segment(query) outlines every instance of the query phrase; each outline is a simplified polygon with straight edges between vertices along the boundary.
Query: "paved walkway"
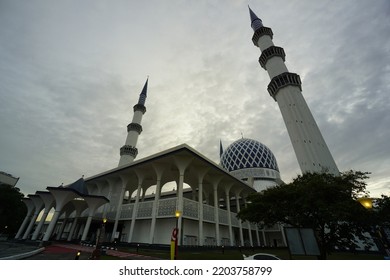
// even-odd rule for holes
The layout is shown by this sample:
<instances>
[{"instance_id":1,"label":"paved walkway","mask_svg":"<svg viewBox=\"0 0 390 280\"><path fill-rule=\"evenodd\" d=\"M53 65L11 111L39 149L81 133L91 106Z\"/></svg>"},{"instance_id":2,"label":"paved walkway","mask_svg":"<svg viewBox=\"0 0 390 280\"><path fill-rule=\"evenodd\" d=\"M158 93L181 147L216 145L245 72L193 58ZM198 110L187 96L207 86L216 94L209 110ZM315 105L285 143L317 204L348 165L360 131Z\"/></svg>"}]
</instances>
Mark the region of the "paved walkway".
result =
<instances>
[{"instance_id":1,"label":"paved walkway","mask_svg":"<svg viewBox=\"0 0 390 280\"><path fill-rule=\"evenodd\" d=\"M132 253L120 251L113 249L106 249L106 253L107 255L121 258L126 259L134 259L143 260L158 259L148 256L146 256ZM84 246L73 244L56 244L56 246L59 246L65 248L72 249L76 251L88 252L88 253L92 254L94 247Z\"/></svg>"},{"instance_id":2,"label":"paved walkway","mask_svg":"<svg viewBox=\"0 0 390 280\"><path fill-rule=\"evenodd\" d=\"M77 252L81 252L79 259L82 260L90 259L95 248L90 246L85 246L67 243L54 243L45 247L41 247L37 245L33 245L15 242L0 242L0 260L15 260L19 259L36 260L74 260L76 256ZM152 257L126 252L116 250L112 248L113 249L106 249L106 253L107 255L124 259L145 260L158 259Z\"/></svg>"},{"instance_id":3,"label":"paved walkway","mask_svg":"<svg viewBox=\"0 0 390 280\"><path fill-rule=\"evenodd\" d=\"M39 253L43 251L46 248L42 248L37 245L32 245L21 243L4 241L0 241L0 260L15 259L21 259L26 258Z\"/></svg>"}]
</instances>

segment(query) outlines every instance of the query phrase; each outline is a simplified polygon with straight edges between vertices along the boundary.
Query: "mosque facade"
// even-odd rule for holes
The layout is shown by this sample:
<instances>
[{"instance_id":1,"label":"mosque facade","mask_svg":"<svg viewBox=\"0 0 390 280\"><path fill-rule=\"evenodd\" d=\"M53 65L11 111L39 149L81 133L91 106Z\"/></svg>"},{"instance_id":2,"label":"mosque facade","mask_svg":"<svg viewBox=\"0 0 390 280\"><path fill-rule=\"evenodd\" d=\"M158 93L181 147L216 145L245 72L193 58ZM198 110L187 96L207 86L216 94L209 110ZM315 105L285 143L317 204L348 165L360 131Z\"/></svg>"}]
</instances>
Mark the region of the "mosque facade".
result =
<instances>
[{"instance_id":1,"label":"mosque facade","mask_svg":"<svg viewBox=\"0 0 390 280\"><path fill-rule=\"evenodd\" d=\"M150 156L136 160L138 152L137 145L138 139L143 130L142 119L146 111L146 103L148 84L148 79L142 90L137 103L133 108L133 119L127 127L127 137L124 145L120 149L120 159L117 167L87 178L81 178L70 185L57 187L47 187L47 191L39 191L24 198L28 213L15 238L47 241L54 240L104 242L111 242L115 241L132 244L170 244L173 230L178 229L177 243L182 246L286 246L282 225L277 224L272 227L264 227L237 219L237 214L246 204L249 195L283 183L275 156L267 146L255 140L245 138L239 139L220 151L220 162L216 163L186 144L180 145ZM288 72L284 64L284 50L272 45L272 30L263 26L261 21L250 9L251 25L254 31L253 42L262 52L259 62L269 73L271 80L268 90L273 98L278 102L302 172L314 172L326 170L337 173L337 168L316 124L302 96L299 76ZM52 214L50 221L45 221L51 210Z\"/></svg>"}]
</instances>

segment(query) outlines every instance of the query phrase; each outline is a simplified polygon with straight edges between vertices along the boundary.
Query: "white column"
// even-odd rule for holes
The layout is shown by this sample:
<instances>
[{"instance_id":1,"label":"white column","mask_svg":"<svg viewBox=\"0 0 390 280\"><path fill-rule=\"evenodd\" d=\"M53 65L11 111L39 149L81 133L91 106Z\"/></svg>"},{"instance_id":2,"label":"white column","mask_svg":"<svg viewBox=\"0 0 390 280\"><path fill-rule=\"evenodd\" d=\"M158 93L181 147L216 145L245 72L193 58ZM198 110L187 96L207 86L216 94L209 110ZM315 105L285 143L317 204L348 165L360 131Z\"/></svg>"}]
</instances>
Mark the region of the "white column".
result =
<instances>
[{"instance_id":1,"label":"white column","mask_svg":"<svg viewBox=\"0 0 390 280\"><path fill-rule=\"evenodd\" d=\"M60 215L62 207L58 210L56 209L49 225L47 230L46 231L42 241L47 241L49 240L52 233Z\"/></svg>"},{"instance_id":2,"label":"white column","mask_svg":"<svg viewBox=\"0 0 390 280\"><path fill-rule=\"evenodd\" d=\"M199 217L198 224L199 222L198 229L198 244L199 246L203 246L204 245L203 226L203 179L201 180L199 180L198 187L198 202L199 200L198 207L199 207L198 210Z\"/></svg>"},{"instance_id":3,"label":"white column","mask_svg":"<svg viewBox=\"0 0 390 280\"><path fill-rule=\"evenodd\" d=\"M128 234L128 238L127 242L131 243L133 238L133 234L138 212L140 198L141 194L142 186L144 179L145 173L144 175L141 171L135 170L136 173L138 178L138 184L137 191L134 204L130 229Z\"/></svg>"},{"instance_id":4,"label":"white column","mask_svg":"<svg viewBox=\"0 0 390 280\"><path fill-rule=\"evenodd\" d=\"M92 221L93 216L94 216L97 209L104 204L108 202L108 201L106 198L86 196L84 199L86 202L88 206L88 218L86 223L85 226L81 241L82 241L86 240L88 233L90 225Z\"/></svg>"},{"instance_id":5,"label":"white column","mask_svg":"<svg viewBox=\"0 0 390 280\"><path fill-rule=\"evenodd\" d=\"M257 246L260 246L261 245L260 240L259 234L258 225L256 225L256 234L257 242Z\"/></svg>"},{"instance_id":6,"label":"white column","mask_svg":"<svg viewBox=\"0 0 390 280\"><path fill-rule=\"evenodd\" d=\"M120 176L121 180L122 188L121 186L121 191L117 207L116 212L115 220L114 222L113 231L111 237L111 241L112 243L115 239L115 234L117 229L120 216L121 212L124 195L125 193L128 180L129 179L123 176ZM111 180L109 183L110 185L114 183Z\"/></svg>"},{"instance_id":7,"label":"white column","mask_svg":"<svg viewBox=\"0 0 390 280\"><path fill-rule=\"evenodd\" d=\"M161 180L163 173L164 169L164 165L160 164L153 164L153 167L156 173L156 188L155 195L153 203L152 216L150 231L149 236L149 243L153 245L154 239L155 229L158 212L159 202L161 190Z\"/></svg>"},{"instance_id":8,"label":"white column","mask_svg":"<svg viewBox=\"0 0 390 280\"><path fill-rule=\"evenodd\" d=\"M158 213L158 209L161 187L161 178L158 178L156 184L156 188L155 195L153 203L152 214L151 225L149 235L149 243L152 244L153 244L154 236L155 233L156 219Z\"/></svg>"},{"instance_id":9,"label":"white column","mask_svg":"<svg viewBox=\"0 0 390 280\"><path fill-rule=\"evenodd\" d=\"M140 196L141 192L142 184L142 180L141 182L139 178L139 181L136 195L133 209L132 218L130 228L128 235L128 239L127 242L130 243L132 242L134 229L138 211L139 205Z\"/></svg>"},{"instance_id":10,"label":"white column","mask_svg":"<svg viewBox=\"0 0 390 280\"><path fill-rule=\"evenodd\" d=\"M42 228L42 227L44 224L48 214L51 208L47 209L45 208L44 212L35 230L31 239L31 240L35 240L37 239L40 232Z\"/></svg>"},{"instance_id":11,"label":"white column","mask_svg":"<svg viewBox=\"0 0 390 280\"><path fill-rule=\"evenodd\" d=\"M231 217L230 202L230 198L229 193L230 187L225 190L225 195L226 204L228 215L228 220L229 232L230 246L234 246L233 233Z\"/></svg>"},{"instance_id":12,"label":"white column","mask_svg":"<svg viewBox=\"0 0 390 280\"><path fill-rule=\"evenodd\" d=\"M62 223L57 236L56 239L57 241L60 240L64 230L67 223L67 218L65 215L63 222L64 223Z\"/></svg>"},{"instance_id":13,"label":"white column","mask_svg":"<svg viewBox=\"0 0 390 280\"><path fill-rule=\"evenodd\" d=\"M36 194L41 198L44 203L44 211L40 221L38 224L36 229L32 237L32 241L33 240L39 239L37 238L41 236L40 235L41 231L45 223L47 217L51 210L55 204L55 200L53 195L50 192L46 191L37 191Z\"/></svg>"},{"instance_id":14,"label":"white column","mask_svg":"<svg viewBox=\"0 0 390 280\"><path fill-rule=\"evenodd\" d=\"M86 223L79 223L77 229L77 234L76 238L80 240L81 241L82 234L84 230L85 224Z\"/></svg>"},{"instance_id":15,"label":"white column","mask_svg":"<svg viewBox=\"0 0 390 280\"><path fill-rule=\"evenodd\" d=\"M254 247L253 246L253 240L252 236L251 223L248 221L247 220L248 232L250 244L250 246ZM247 203L246 199L243 199L245 206L246 207L247 207Z\"/></svg>"},{"instance_id":16,"label":"white column","mask_svg":"<svg viewBox=\"0 0 390 280\"><path fill-rule=\"evenodd\" d=\"M97 185L99 190L99 194L101 194L105 196L111 201L112 191L113 185L108 182L105 184L104 184L101 182L97 182ZM102 218L107 218L107 212L110 207L110 204L108 203L106 203L103 208ZM105 194L103 194L103 192L106 187L107 189L107 193Z\"/></svg>"},{"instance_id":17,"label":"white column","mask_svg":"<svg viewBox=\"0 0 390 280\"><path fill-rule=\"evenodd\" d=\"M244 242L243 233L242 224L239 220L239 226L240 242L241 246L244 246ZM240 211L240 206L239 195L240 194L236 193L236 203L237 213L241 212Z\"/></svg>"},{"instance_id":18,"label":"white column","mask_svg":"<svg viewBox=\"0 0 390 280\"><path fill-rule=\"evenodd\" d=\"M32 213L28 213L30 214L26 215L25 220L24 218L23 222L20 227L15 237L15 239L18 239L23 232L25 228L26 228L28 223L31 219L33 214Z\"/></svg>"},{"instance_id":19,"label":"white column","mask_svg":"<svg viewBox=\"0 0 390 280\"><path fill-rule=\"evenodd\" d=\"M183 204L184 206L183 199L183 195L184 175L185 170L180 170L179 179L177 189L177 210L181 213L179 218L178 221L178 228L179 234L177 238L178 238L178 245L182 245L183 234L182 229L183 229L182 225L183 221Z\"/></svg>"},{"instance_id":20,"label":"white column","mask_svg":"<svg viewBox=\"0 0 390 280\"><path fill-rule=\"evenodd\" d=\"M28 236L30 233L34 225L39 214L39 211L38 214L35 210L35 212L31 219L26 231L25 232L22 238L24 240L28 238Z\"/></svg>"},{"instance_id":21,"label":"white column","mask_svg":"<svg viewBox=\"0 0 390 280\"><path fill-rule=\"evenodd\" d=\"M287 246L287 242L284 230L284 226L281 224L279 224L282 236L283 241L285 246Z\"/></svg>"},{"instance_id":22,"label":"white column","mask_svg":"<svg viewBox=\"0 0 390 280\"><path fill-rule=\"evenodd\" d=\"M219 206L218 187L218 182L214 182L213 186L214 204L215 228L216 236L216 240L217 246L220 246L220 239L219 220Z\"/></svg>"},{"instance_id":23,"label":"white column","mask_svg":"<svg viewBox=\"0 0 390 280\"><path fill-rule=\"evenodd\" d=\"M199 171L198 176L198 213L199 217L198 222L198 246L203 246L204 244L203 225L203 180L208 170L209 169L205 168L199 167L198 170Z\"/></svg>"},{"instance_id":24,"label":"white column","mask_svg":"<svg viewBox=\"0 0 390 280\"><path fill-rule=\"evenodd\" d=\"M19 239L19 238L22 234L27 226L33 215L33 211L35 208L34 204L30 198L23 198L22 201L26 204L27 208L27 213L25 218L17 233L15 237L15 239Z\"/></svg>"},{"instance_id":25,"label":"white column","mask_svg":"<svg viewBox=\"0 0 390 280\"><path fill-rule=\"evenodd\" d=\"M42 242L48 241L55 227L62 210L63 210L64 205L65 205L72 200L78 196L77 194L71 191L64 188L47 187L47 188L54 197L56 206L55 207L55 212L51 221L47 229L43 238Z\"/></svg>"},{"instance_id":26,"label":"white column","mask_svg":"<svg viewBox=\"0 0 390 280\"><path fill-rule=\"evenodd\" d=\"M251 225L249 221L247 221L248 230L250 245L251 246L253 247L253 241L252 234Z\"/></svg>"},{"instance_id":27,"label":"white column","mask_svg":"<svg viewBox=\"0 0 390 280\"><path fill-rule=\"evenodd\" d=\"M268 244L266 238L265 229L263 229L262 232L262 234L264 242L264 246L268 246Z\"/></svg>"},{"instance_id":28,"label":"white column","mask_svg":"<svg viewBox=\"0 0 390 280\"><path fill-rule=\"evenodd\" d=\"M44 205L43 201L40 196L36 195L29 195L29 197L32 201L35 207L34 215L33 216L25 233L24 234L22 239L27 239L33 228L35 224L36 220Z\"/></svg>"},{"instance_id":29,"label":"white column","mask_svg":"<svg viewBox=\"0 0 390 280\"><path fill-rule=\"evenodd\" d=\"M177 209L181 214L179 218L178 219L178 246L182 245L183 233L183 195L184 175L186 170L192 160L192 158L181 156L176 156L175 155L174 160L179 171L179 177L177 189Z\"/></svg>"},{"instance_id":30,"label":"white column","mask_svg":"<svg viewBox=\"0 0 390 280\"><path fill-rule=\"evenodd\" d=\"M78 217L76 216L73 221L71 227L68 238L67 237L67 241L71 241L74 234L75 229L78 221Z\"/></svg>"},{"instance_id":31,"label":"white column","mask_svg":"<svg viewBox=\"0 0 390 280\"><path fill-rule=\"evenodd\" d=\"M89 214L86 222L84 228L82 236L81 241L85 241L87 237L91 222L92 222L92 217L91 212L90 210L90 214Z\"/></svg>"}]
</instances>

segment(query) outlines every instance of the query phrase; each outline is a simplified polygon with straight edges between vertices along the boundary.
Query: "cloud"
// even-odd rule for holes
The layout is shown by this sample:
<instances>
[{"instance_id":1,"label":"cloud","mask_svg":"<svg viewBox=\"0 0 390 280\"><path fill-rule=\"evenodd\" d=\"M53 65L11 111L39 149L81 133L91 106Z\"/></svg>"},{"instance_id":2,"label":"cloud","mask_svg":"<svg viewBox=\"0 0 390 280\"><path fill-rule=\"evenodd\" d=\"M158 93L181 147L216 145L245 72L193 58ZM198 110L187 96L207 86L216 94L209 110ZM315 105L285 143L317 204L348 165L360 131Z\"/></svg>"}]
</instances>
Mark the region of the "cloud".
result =
<instances>
[{"instance_id":1,"label":"cloud","mask_svg":"<svg viewBox=\"0 0 390 280\"><path fill-rule=\"evenodd\" d=\"M277 104L266 91L270 76L257 63L261 51L251 43L252 33L246 1L177 1L124 2L70 1L53 2L37 1L22 4L14 1L3 1L0 11L0 37L7 39L0 42L0 169L20 177L19 186L26 194L50 185L73 182L82 175L90 176L117 166L119 159L119 150L126 140L126 125L131 122L134 106L148 74L149 86L146 104L147 111L142 120L143 131L138 140L139 159L186 142L214 161L219 162L219 139L223 141L225 148L243 135L260 141L269 147L276 156L283 179L288 182L300 172L288 135ZM385 1L377 1L375 5L366 1L291 1L277 0L268 3L250 2L252 8L274 32L274 44L285 48L288 69L301 75L303 83L303 94L340 169L353 169L372 172L369 186L374 194L389 192L388 170L390 153L387 143L389 136L389 72L390 42L388 38L390 5Z\"/></svg>"}]
</instances>

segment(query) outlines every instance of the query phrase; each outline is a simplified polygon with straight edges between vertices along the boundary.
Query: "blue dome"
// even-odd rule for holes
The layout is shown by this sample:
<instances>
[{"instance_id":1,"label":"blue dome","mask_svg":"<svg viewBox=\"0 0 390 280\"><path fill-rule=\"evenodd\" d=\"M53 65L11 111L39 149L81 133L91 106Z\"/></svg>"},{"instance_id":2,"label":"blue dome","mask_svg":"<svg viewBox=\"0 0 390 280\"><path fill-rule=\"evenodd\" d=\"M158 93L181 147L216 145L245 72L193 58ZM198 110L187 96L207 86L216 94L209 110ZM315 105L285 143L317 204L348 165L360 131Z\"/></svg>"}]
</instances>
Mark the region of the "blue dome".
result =
<instances>
[{"instance_id":1,"label":"blue dome","mask_svg":"<svg viewBox=\"0 0 390 280\"><path fill-rule=\"evenodd\" d=\"M257 141L250 139L242 138L232 143L223 153L221 157L221 164L223 168L230 172L237 170L251 168L264 168L271 169L275 170L279 172L277 162L275 156L269 148L263 144Z\"/></svg>"}]
</instances>

